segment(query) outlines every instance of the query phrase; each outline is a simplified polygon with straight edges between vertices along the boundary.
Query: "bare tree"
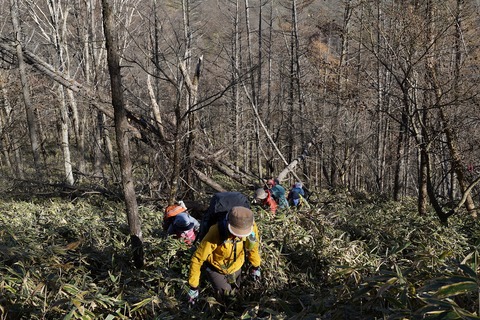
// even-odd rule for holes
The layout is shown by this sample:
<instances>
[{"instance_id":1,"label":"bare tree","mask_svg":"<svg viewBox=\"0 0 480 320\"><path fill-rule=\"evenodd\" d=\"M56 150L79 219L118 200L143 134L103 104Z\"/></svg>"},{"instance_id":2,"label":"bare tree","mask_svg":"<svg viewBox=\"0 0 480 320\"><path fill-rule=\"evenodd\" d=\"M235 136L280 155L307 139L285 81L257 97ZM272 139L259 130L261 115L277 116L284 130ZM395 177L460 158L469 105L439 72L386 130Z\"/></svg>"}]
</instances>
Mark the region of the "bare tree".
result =
<instances>
[{"instance_id":1,"label":"bare tree","mask_svg":"<svg viewBox=\"0 0 480 320\"><path fill-rule=\"evenodd\" d=\"M434 104L438 110L443 132L446 138L446 142L450 153L452 170L456 175L462 195L464 195L464 200L466 208L474 218L477 218L475 207L472 197L469 192L467 193L468 186L464 176L462 163L455 136L454 128L451 123L446 113L445 107L441 106L445 95L438 75L439 71L439 59L437 55L438 48L438 44L434 41L433 34L439 26L433 23L437 10L436 5L432 2L428 2L427 13L430 21L428 30L430 38L430 46L433 50L432 54L427 58L427 68L428 82L432 89L432 94L434 98ZM455 21L455 41L454 52L455 62L453 65L454 92L453 97L454 104L457 104L458 94L459 71L461 56L459 41L461 30L461 23L458 18L459 13L462 9L461 4L457 1L457 13ZM444 223L448 217L443 211L438 201L431 180L432 169L428 168L430 173L429 180L429 197L437 213Z\"/></svg>"},{"instance_id":2,"label":"bare tree","mask_svg":"<svg viewBox=\"0 0 480 320\"><path fill-rule=\"evenodd\" d=\"M95 30L101 29L102 25L97 20L95 15L96 1L92 0L88 0L84 2L84 22L82 29L83 47L81 51L83 55L82 64L85 76L85 82L87 86L91 87L95 92L101 89L92 84L99 83L102 79L101 68L105 63L105 52L101 47L96 45L98 35ZM96 124L93 127L93 151L94 155L93 176L97 178L101 178L105 184L108 180L107 167L109 166L114 177L116 169L113 162L113 149L106 115L104 111L100 110L96 110L95 115L91 121ZM80 127L84 130L79 130L78 141L80 152L85 149L86 122L85 118L88 117L89 112L85 112ZM82 169L82 162L79 166L80 172L86 172L85 168ZM80 3L76 6L80 9ZM90 108L93 106L86 106Z\"/></svg>"},{"instance_id":3,"label":"bare tree","mask_svg":"<svg viewBox=\"0 0 480 320\"><path fill-rule=\"evenodd\" d=\"M7 166L15 176L17 176L21 179L25 179L25 176L21 154L21 152L18 141L20 139L14 130L15 122L15 112L10 102L10 98L7 91L8 78L4 72L0 72L0 100L2 103L0 106L0 128L2 145L2 149Z\"/></svg>"},{"instance_id":4,"label":"bare tree","mask_svg":"<svg viewBox=\"0 0 480 320\"><path fill-rule=\"evenodd\" d=\"M69 8L64 9L60 2L50 1L48 2L49 16L52 29L52 41L56 52L58 63L61 69L69 71L64 57L66 46L63 41L66 37L66 21L68 17ZM69 123L65 90L64 86L58 85L58 93L60 117L61 144L65 174L65 180L68 185L73 185L74 181L71 156L70 152L69 131Z\"/></svg>"},{"instance_id":5,"label":"bare tree","mask_svg":"<svg viewBox=\"0 0 480 320\"><path fill-rule=\"evenodd\" d=\"M35 113L35 109L31 97L30 86L27 77L26 65L24 59L22 43L23 43L23 38L18 16L18 4L17 0L10 0L11 19L15 33L16 49L16 53L18 61L19 72L22 85L22 90L27 118L27 123L30 136L31 147L34 161L34 166L38 173L41 173L40 145L39 130Z\"/></svg>"},{"instance_id":6,"label":"bare tree","mask_svg":"<svg viewBox=\"0 0 480 320\"><path fill-rule=\"evenodd\" d=\"M132 173L132 165L130 155L128 125L124 103L121 74L118 41L112 7L108 0L102 0L103 17L103 21L106 43L108 67L111 81L112 103L114 109L115 129L121 172L124 198L126 206L128 223L130 230L130 237L135 265L138 269L144 265L144 259L143 238L141 229L141 225L134 186L134 179Z\"/></svg>"}]
</instances>

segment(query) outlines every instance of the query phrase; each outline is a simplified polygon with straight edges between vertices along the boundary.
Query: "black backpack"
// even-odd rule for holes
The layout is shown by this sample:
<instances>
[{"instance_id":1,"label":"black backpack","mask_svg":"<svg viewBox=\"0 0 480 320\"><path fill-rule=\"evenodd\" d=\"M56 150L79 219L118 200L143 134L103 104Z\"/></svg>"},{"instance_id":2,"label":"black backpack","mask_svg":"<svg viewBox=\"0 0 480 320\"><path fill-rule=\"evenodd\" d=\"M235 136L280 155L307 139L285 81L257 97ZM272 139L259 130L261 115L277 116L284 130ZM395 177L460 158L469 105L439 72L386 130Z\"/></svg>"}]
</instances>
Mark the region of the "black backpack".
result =
<instances>
[{"instance_id":1,"label":"black backpack","mask_svg":"<svg viewBox=\"0 0 480 320\"><path fill-rule=\"evenodd\" d=\"M214 194L211 199L209 207L205 213L201 222L199 234L196 238L201 241L208 231L212 225L219 222L224 220L227 214L233 207L238 206L242 206L250 209L250 203L247 197L243 194L239 192L220 192Z\"/></svg>"}]
</instances>

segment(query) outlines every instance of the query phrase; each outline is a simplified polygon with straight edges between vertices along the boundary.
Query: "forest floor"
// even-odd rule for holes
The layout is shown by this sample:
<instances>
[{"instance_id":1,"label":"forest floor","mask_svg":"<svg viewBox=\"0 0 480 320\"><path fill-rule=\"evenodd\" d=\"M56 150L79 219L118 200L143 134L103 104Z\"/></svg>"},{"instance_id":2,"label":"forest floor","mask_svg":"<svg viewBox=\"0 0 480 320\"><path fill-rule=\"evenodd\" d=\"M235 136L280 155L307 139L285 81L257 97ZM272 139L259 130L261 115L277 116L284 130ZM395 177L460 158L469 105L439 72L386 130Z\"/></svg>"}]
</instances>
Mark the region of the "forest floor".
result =
<instances>
[{"instance_id":1,"label":"forest floor","mask_svg":"<svg viewBox=\"0 0 480 320\"><path fill-rule=\"evenodd\" d=\"M379 319L421 319L448 316L450 320L462 317L476 319L479 315L479 270L478 260L480 229L478 222L465 215L451 217L449 227L441 225L435 215L418 216L413 198L398 202L364 195L331 194L325 192L319 196L316 205L308 209L283 211L273 216L259 208L253 207L261 236L262 278L257 284L245 277L242 288L235 297L225 303L216 302L208 284L202 279L200 297L197 304L189 307L186 296L188 269L192 250L178 240L166 237L161 228L163 213L156 205L139 204L144 239L145 267L136 270L132 263L125 210L122 202L109 200L99 195L70 199L54 197L38 197L27 200L7 199L0 200L0 319Z\"/></svg>"}]
</instances>

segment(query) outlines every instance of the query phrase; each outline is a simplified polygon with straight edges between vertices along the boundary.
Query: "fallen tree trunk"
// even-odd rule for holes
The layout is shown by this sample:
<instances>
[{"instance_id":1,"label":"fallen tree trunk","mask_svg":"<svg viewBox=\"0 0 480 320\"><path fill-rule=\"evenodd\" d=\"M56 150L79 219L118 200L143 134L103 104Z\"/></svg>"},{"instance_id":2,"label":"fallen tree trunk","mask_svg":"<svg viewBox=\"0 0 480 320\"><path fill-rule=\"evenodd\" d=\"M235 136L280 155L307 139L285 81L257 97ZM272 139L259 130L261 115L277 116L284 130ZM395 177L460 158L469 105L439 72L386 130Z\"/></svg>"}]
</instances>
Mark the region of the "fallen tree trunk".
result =
<instances>
[{"instance_id":1,"label":"fallen tree trunk","mask_svg":"<svg viewBox=\"0 0 480 320\"><path fill-rule=\"evenodd\" d=\"M218 192L224 192L228 191L219 184L197 169L196 168L192 168L192 169L195 173L199 179L201 181L212 188Z\"/></svg>"},{"instance_id":2,"label":"fallen tree trunk","mask_svg":"<svg viewBox=\"0 0 480 320\"><path fill-rule=\"evenodd\" d=\"M236 174L239 178L238 182L243 183L246 181L249 182L255 182L259 180L259 178L254 174L250 172L243 171L239 168L233 164L223 159L218 159L217 164L222 166L236 173Z\"/></svg>"},{"instance_id":3,"label":"fallen tree trunk","mask_svg":"<svg viewBox=\"0 0 480 320\"><path fill-rule=\"evenodd\" d=\"M252 174L251 174L237 170L234 165L224 160L225 154L224 150L220 150L212 154L204 156L197 153L193 157L204 165L209 165L216 170L225 175L231 178L241 184L245 184L248 183L253 184L257 182L258 178Z\"/></svg>"},{"instance_id":4,"label":"fallen tree trunk","mask_svg":"<svg viewBox=\"0 0 480 320\"><path fill-rule=\"evenodd\" d=\"M302 152L302 154L295 159L284 168L279 174L277 178L280 182L286 178L289 173L290 173L299 181L301 181L294 171L293 171L298 164L302 161L303 161L307 158L310 147L314 145L315 143L316 137L316 133L311 140L311 141L306 144Z\"/></svg>"}]
</instances>

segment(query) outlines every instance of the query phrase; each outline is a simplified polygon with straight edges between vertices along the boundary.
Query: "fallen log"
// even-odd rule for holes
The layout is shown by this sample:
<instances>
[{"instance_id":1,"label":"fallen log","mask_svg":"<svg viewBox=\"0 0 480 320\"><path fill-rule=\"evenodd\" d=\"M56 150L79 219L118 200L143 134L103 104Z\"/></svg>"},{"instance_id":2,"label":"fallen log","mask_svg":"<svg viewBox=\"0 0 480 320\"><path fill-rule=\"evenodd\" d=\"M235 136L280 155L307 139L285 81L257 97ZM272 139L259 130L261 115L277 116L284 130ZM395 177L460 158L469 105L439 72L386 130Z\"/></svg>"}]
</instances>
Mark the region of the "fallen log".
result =
<instances>
[{"instance_id":1,"label":"fallen log","mask_svg":"<svg viewBox=\"0 0 480 320\"><path fill-rule=\"evenodd\" d=\"M192 169L199 179L201 181L212 188L213 189L218 192L225 192L228 191L219 184L210 178L205 174L199 170L195 168L192 168Z\"/></svg>"}]
</instances>

